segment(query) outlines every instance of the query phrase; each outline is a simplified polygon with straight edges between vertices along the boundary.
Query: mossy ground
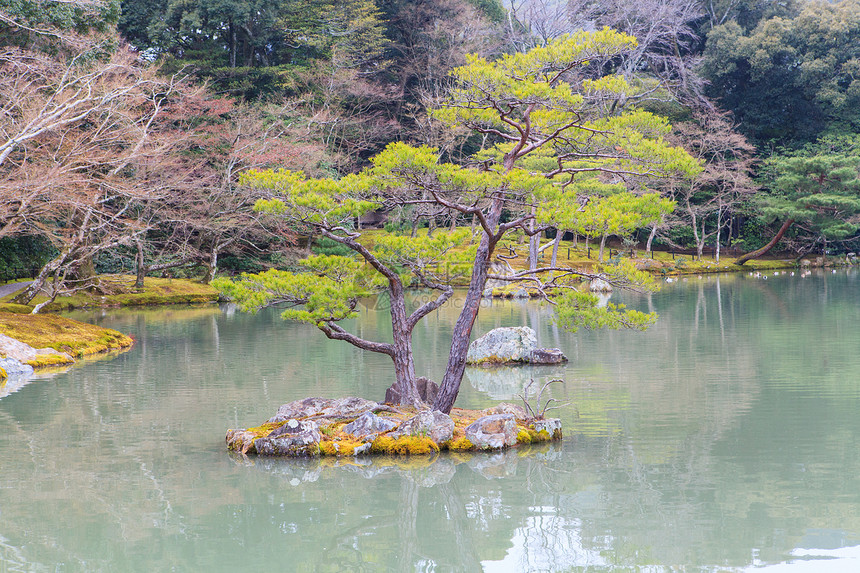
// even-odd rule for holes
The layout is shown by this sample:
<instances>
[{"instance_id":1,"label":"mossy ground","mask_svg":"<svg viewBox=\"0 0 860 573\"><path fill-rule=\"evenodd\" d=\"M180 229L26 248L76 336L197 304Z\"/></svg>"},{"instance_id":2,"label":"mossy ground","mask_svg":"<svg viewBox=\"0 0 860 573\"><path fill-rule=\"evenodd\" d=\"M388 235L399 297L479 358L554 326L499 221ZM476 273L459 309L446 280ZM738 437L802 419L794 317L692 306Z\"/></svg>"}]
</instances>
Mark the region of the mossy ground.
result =
<instances>
[{"instance_id":1,"label":"mossy ground","mask_svg":"<svg viewBox=\"0 0 860 573\"><path fill-rule=\"evenodd\" d=\"M51 348L74 357L81 357L111 350L125 348L132 345L132 339L116 331L50 314L42 315L21 314L0 312L0 332L12 338L36 348ZM28 363L35 368L46 367L69 363L68 359L59 354L40 354Z\"/></svg>"},{"instance_id":2,"label":"mossy ground","mask_svg":"<svg viewBox=\"0 0 860 573\"><path fill-rule=\"evenodd\" d=\"M59 312L82 308L174 304L203 303L218 301L218 292L212 286L194 280L146 277L143 288L134 287L135 277L128 275L100 275L97 291L82 291L70 296L59 297L52 303L44 307L44 312ZM0 299L0 311L16 313L29 313L35 305L46 300L44 296L37 296L28 306L11 303L16 293Z\"/></svg>"},{"instance_id":3,"label":"mossy ground","mask_svg":"<svg viewBox=\"0 0 860 573\"><path fill-rule=\"evenodd\" d=\"M395 456L400 455L426 455L442 451L461 452L479 450L465 436L466 427L484 415L483 411L454 408L450 414L455 426L452 439L438 444L426 436L404 436L395 438L382 433L371 442L370 454ZM343 431L343 427L355 419L345 418L320 427L321 439L318 452L322 456L353 456L356 449L367 443ZM560 439L560 436L550 436L546 431L536 432L525 419L517 419L518 444L530 444ZM278 423L266 423L260 426L246 429L245 432L253 435L253 440L267 436L273 431L287 422ZM416 411L412 408L399 406L400 413L382 411L377 415L397 422L401 422L415 415ZM227 446L232 449L249 451L239 442Z\"/></svg>"}]
</instances>

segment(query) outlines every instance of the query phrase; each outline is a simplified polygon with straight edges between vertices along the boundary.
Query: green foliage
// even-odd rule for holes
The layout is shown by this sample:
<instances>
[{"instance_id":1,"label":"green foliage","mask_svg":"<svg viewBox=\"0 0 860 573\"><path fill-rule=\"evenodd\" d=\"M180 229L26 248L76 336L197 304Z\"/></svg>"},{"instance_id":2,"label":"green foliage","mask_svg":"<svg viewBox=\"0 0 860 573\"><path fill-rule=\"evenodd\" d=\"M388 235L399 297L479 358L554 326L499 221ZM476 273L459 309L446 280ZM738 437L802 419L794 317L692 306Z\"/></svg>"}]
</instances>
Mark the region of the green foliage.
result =
<instances>
[{"instance_id":1,"label":"green foliage","mask_svg":"<svg viewBox=\"0 0 860 573\"><path fill-rule=\"evenodd\" d=\"M840 2L807 2L795 18L775 17L763 20L750 32L745 32L738 23L731 22L716 28L709 34L702 68L703 74L710 83L710 94L719 98L723 105L732 111L746 134L757 141L772 140L795 145L812 140L828 126L841 125L855 131L860 128L860 75L860 1L844 0Z\"/></svg>"},{"instance_id":2,"label":"green foliage","mask_svg":"<svg viewBox=\"0 0 860 573\"><path fill-rule=\"evenodd\" d=\"M594 294L575 291L566 291L557 298L556 320L559 325L566 329L574 332L581 327L586 329L605 328L615 329L626 328L644 330L656 321L656 313L643 313L639 311L626 309L625 305L608 303L604 306L599 306L599 298Z\"/></svg>"},{"instance_id":3,"label":"green foliage","mask_svg":"<svg viewBox=\"0 0 860 573\"><path fill-rule=\"evenodd\" d=\"M385 44L384 30L378 9L372 0L341 2L333 0L278 0L272 1L250 0L124 0L120 31L140 48L170 54L187 63L193 63L201 76L220 78L219 84L231 75L236 82L240 77L227 71L233 68L255 68L307 62L317 58L324 58L339 67L360 68L380 61ZM275 84L276 74L264 74L257 78ZM255 81L252 88L268 92Z\"/></svg>"},{"instance_id":4,"label":"green foliage","mask_svg":"<svg viewBox=\"0 0 860 573\"><path fill-rule=\"evenodd\" d=\"M504 23L507 17L507 13L502 3L498 0L470 0L468 1L484 14L491 22L497 23Z\"/></svg>"},{"instance_id":5,"label":"green foliage","mask_svg":"<svg viewBox=\"0 0 860 573\"><path fill-rule=\"evenodd\" d=\"M32 30L44 30L73 31L83 35L92 32L102 33L111 32L120 15L120 2L116 0L99 0L91 2L48 2L33 0L0 0L0 12ZM16 34L28 34L23 30L17 29L8 22L1 22L0 27L0 39L7 43L14 38ZM24 39L21 35L17 39Z\"/></svg>"},{"instance_id":6,"label":"green foliage","mask_svg":"<svg viewBox=\"0 0 860 573\"><path fill-rule=\"evenodd\" d=\"M604 197L592 197L583 208L564 212L564 217L556 217L557 224L560 228L569 229L586 236L616 235L625 235L659 221L674 209L674 202L661 196L657 193L649 193L640 196L627 192L620 192ZM547 215L558 212L558 206L542 202L538 210L538 219L551 220Z\"/></svg>"},{"instance_id":7,"label":"green foliage","mask_svg":"<svg viewBox=\"0 0 860 573\"><path fill-rule=\"evenodd\" d=\"M313 240L313 243L311 249L315 254L320 255L352 256L353 251L347 247L331 239L324 237L318 237Z\"/></svg>"},{"instance_id":8,"label":"green foliage","mask_svg":"<svg viewBox=\"0 0 860 573\"><path fill-rule=\"evenodd\" d=\"M366 281L362 280L362 265L352 258L322 255L307 258L303 262L309 272L292 273L273 269L259 274L244 274L235 281L219 277L211 285L238 303L244 311L253 312L266 306L285 305L289 307L282 314L283 318L317 325L324 322L341 320L355 316L355 308L358 298L371 294Z\"/></svg>"},{"instance_id":9,"label":"green foliage","mask_svg":"<svg viewBox=\"0 0 860 573\"><path fill-rule=\"evenodd\" d=\"M42 266L55 256L55 250L44 237L32 235L16 237L0 237L0 282L22 278L29 278L34 276Z\"/></svg>"},{"instance_id":10,"label":"green foliage","mask_svg":"<svg viewBox=\"0 0 860 573\"><path fill-rule=\"evenodd\" d=\"M815 235L829 241L845 240L860 230L860 158L856 155L845 155L841 153L828 153L814 154L814 148L809 147L797 154L772 156L767 162L765 171L767 179L768 193L762 195L760 205L761 212L766 219L781 221L788 219L799 221Z\"/></svg>"}]
</instances>

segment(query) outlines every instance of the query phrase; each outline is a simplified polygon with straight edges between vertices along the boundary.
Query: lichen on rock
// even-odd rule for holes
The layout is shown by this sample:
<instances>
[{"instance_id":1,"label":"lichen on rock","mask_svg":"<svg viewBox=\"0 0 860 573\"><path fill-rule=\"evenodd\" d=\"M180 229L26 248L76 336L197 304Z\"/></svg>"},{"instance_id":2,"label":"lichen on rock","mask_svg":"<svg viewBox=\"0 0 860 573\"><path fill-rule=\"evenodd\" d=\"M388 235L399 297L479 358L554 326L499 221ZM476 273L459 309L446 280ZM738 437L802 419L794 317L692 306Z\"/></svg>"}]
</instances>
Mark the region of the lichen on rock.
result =
<instances>
[{"instance_id":1,"label":"lichen on rock","mask_svg":"<svg viewBox=\"0 0 860 573\"><path fill-rule=\"evenodd\" d=\"M557 348L538 348L537 343L537 336L534 330L528 327L502 327L494 329L472 342L469 347L466 360L467 364L476 365L533 364L559 364L567 361L566 356Z\"/></svg>"},{"instance_id":2,"label":"lichen on rock","mask_svg":"<svg viewBox=\"0 0 860 573\"><path fill-rule=\"evenodd\" d=\"M453 409L450 416L441 412L402 406L394 407L358 398L350 397L339 399L309 398L288 403L280 407L277 414L259 427L227 430L226 441L228 449L244 455L277 456L331 456L341 458L373 454L404 455L435 454L445 449L454 452L502 449L561 437L560 421L527 419L524 408L506 403L484 411Z\"/></svg>"}]
</instances>

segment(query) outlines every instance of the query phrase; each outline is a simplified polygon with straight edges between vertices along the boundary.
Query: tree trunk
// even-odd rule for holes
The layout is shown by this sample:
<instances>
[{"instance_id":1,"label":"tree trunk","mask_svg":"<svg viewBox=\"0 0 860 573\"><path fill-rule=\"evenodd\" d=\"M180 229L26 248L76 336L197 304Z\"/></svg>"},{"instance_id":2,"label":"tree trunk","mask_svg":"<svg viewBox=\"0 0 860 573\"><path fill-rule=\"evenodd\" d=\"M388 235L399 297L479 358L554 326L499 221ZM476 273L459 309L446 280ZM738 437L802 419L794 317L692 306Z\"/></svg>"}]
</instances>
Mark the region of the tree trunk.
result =
<instances>
[{"instance_id":1,"label":"tree trunk","mask_svg":"<svg viewBox=\"0 0 860 573\"><path fill-rule=\"evenodd\" d=\"M475 258L475 264L464 304L453 331L451 348L445 373L433 408L446 414L450 412L457 397L465 368L471 331L479 310L490 264L490 260L495 244L487 233L484 231ZM487 217L487 223L492 230L498 226L502 210L502 200L498 197L494 199Z\"/></svg>"},{"instance_id":2,"label":"tree trunk","mask_svg":"<svg viewBox=\"0 0 860 573\"><path fill-rule=\"evenodd\" d=\"M136 262L136 275L135 288L144 288L144 281L147 270L145 263L143 242L139 238L136 242L137 249Z\"/></svg>"},{"instance_id":3,"label":"tree trunk","mask_svg":"<svg viewBox=\"0 0 860 573\"><path fill-rule=\"evenodd\" d=\"M720 258L720 238L719 233L717 233L715 243L715 262L719 264Z\"/></svg>"},{"instance_id":4,"label":"tree trunk","mask_svg":"<svg viewBox=\"0 0 860 573\"><path fill-rule=\"evenodd\" d=\"M398 389L401 397L401 403L405 405L416 405L421 401L417 390L412 345L412 333L407 324L407 314L405 304L405 298L402 285L392 285L389 289L391 304L391 319L392 323L394 352L392 357L395 368L395 385Z\"/></svg>"},{"instance_id":5,"label":"tree trunk","mask_svg":"<svg viewBox=\"0 0 860 573\"><path fill-rule=\"evenodd\" d=\"M649 253L652 251L652 244L657 232L658 226L656 223L652 227L647 240L646 245L646 252Z\"/></svg>"},{"instance_id":6,"label":"tree trunk","mask_svg":"<svg viewBox=\"0 0 860 573\"><path fill-rule=\"evenodd\" d=\"M607 234L603 234L601 237L599 249L599 254L598 261L602 263L603 261L604 263L604 255L605 243L607 238Z\"/></svg>"},{"instance_id":7,"label":"tree trunk","mask_svg":"<svg viewBox=\"0 0 860 573\"><path fill-rule=\"evenodd\" d=\"M538 266L538 261L540 237L539 234L531 234L529 238L529 270L532 271L536 270ZM535 221L532 217L529 228L531 232L534 233L535 227ZM534 216L536 212L536 207L532 207L531 214Z\"/></svg>"},{"instance_id":8,"label":"tree trunk","mask_svg":"<svg viewBox=\"0 0 860 573\"><path fill-rule=\"evenodd\" d=\"M209 261L207 265L207 271L204 277L203 282L205 284L209 284L215 277L217 270L218 255L218 251L217 247L213 247L212 252L211 250Z\"/></svg>"},{"instance_id":9,"label":"tree trunk","mask_svg":"<svg viewBox=\"0 0 860 573\"><path fill-rule=\"evenodd\" d=\"M719 206L717 217L717 229L715 235L715 250L714 254L715 262L719 264L720 256L720 243L722 224L722 205Z\"/></svg>"},{"instance_id":10,"label":"tree trunk","mask_svg":"<svg viewBox=\"0 0 860 573\"><path fill-rule=\"evenodd\" d=\"M781 239L790 226L794 223L794 219L789 219L783 223L783 224L771 241L761 248L741 256L737 259L736 264L741 265L750 260L762 256L771 250Z\"/></svg>"},{"instance_id":11,"label":"tree trunk","mask_svg":"<svg viewBox=\"0 0 860 573\"><path fill-rule=\"evenodd\" d=\"M44 286L49 276L55 273L65 262L67 258L67 253L63 253L58 257L48 262L40 271L38 275L34 278L33 282L12 299L13 303L27 305L37 296Z\"/></svg>"},{"instance_id":12,"label":"tree trunk","mask_svg":"<svg viewBox=\"0 0 860 573\"><path fill-rule=\"evenodd\" d=\"M562 236L563 236L564 232L560 230L557 230L555 240L554 238L551 259L550 267L556 267L558 251ZM549 280L551 281L555 272L550 270L549 275Z\"/></svg>"},{"instance_id":13,"label":"tree trunk","mask_svg":"<svg viewBox=\"0 0 860 573\"><path fill-rule=\"evenodd\" d=\"M97 275L92 256L88 256L78 261L78 265L74 265L74 269L70 278L77 281L85 281L93 278Z\"/></svg>"},{"instance_id":14,"label":"tree trunk","mask_svg":"<svg viewBox=\"0 0 860 573\"><path fill-rule=\"evenodd\" d=\"M701 236L700 238L697 237L696 245L697 251L697 260L701 261L704 247L706 242L705 227L705 222L703 219L702 223Z\"/></svg>"},{"instance_id":15,"label":"tree trunk","mask_svg":"<svg viewBox=\"0 0 860 573\"><path fill-rule=\"evenodd\" d=\"M60 277L60 269L58 268L54 273L53 281L51 283L51 288L48 299L38 304L36 304L30 314L39 314L42 309L56 300L65 277L66 276Z\"/></svg>"},{"instance_id":16,"label":"tree trunk","mask_svg":"<svg viewBox=\"0 0 860 573\"><path fill-rule=\"evenodd\" d=\"M229 56L229 60L230 68L236 68L237 37L236 30L234 24L230 21L229 27L230 41Z\"/></svg>"}]
</instances>

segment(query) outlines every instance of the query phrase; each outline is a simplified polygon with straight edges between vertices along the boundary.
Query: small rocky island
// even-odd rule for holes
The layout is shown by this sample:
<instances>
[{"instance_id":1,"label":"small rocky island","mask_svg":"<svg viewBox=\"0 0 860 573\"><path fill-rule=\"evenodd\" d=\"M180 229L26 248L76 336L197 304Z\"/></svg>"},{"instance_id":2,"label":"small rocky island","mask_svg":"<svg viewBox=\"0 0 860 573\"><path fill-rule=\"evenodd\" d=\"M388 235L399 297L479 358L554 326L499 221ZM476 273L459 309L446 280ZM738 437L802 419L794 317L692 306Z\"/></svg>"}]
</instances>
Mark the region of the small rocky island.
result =
<instances>
[{"instance_id":1,"label":"small rocky island","mask_svg":"<svg viewBox=\"0 0 860 573\"><path fill-rule=\"evenodd\" d=\"M559 418L544 418L550 399L541 410L541 393L553 380L537 393L535 408L528 401L528 385L523 393L523 406L507 403L479 411L454 408L449 415L442 412L394 404L398 398L393 387L388 390L384 404L355 397L335 399L307 398L282 405L274 416L259 427L227 430L226 441L228 449L241 453L268 456L353 456L363 454L428 454L443 450L458 451L500 450L518 445L562 439L562 428ZM558 364L567 360L559 350L537 348L536 333L528 327L496 328L470 344L467 362L474 365L524 364ZM419 378L422 400L432 402L438 388L431 380Z\"/></svg>"},{"instance_id":2,"label":"small rocky island","mask_svg":"<svg viewBox=\"0 0 860 573\"><path fill-rule=\"evenodd\" d=\"M560 419L531 416L524 407L506 403L480 411L454 408L450 415L436 411L384 404L356 397L336 399L307 398L282 405L276 414L260 427L227 430L226 442L229 449L240 453L267 456L352 456L364 454L429 454L443 450L458 451L498 450L514 446L561 439L562 429Z\"/></svg>"}]
</instances>

